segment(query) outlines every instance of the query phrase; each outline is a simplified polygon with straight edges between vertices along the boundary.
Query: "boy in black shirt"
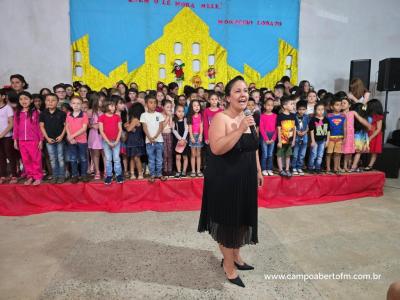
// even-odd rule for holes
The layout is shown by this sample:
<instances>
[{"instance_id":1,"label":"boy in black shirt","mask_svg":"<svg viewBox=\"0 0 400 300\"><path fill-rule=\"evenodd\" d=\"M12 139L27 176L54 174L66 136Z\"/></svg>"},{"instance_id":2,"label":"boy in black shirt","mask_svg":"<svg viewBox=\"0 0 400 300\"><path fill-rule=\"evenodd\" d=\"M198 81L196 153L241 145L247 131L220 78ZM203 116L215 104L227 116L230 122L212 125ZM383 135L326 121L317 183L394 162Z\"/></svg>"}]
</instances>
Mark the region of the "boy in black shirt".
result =
<instances>
[{"instance_id":1,"label":"boy in black shirt","mask_svg":"<svg viewBox=\"0 0 400 300\"><path fill-rule=\"evenodd\" d=\"M57 108L58 98L56 94L48 94L45 99L46 109L41 113L39 118L41 130L46 141L46 146L49 156L53 174L53 178L51 183L64 183L65 179L64 154L64 144L63 140L66 131L65 126L66 114Z\"/></svg>"},{"instance_id":2,"label":"boy in black shirt","mask_svg":"<svg viewBox=\"0 0 400 300\"><path fill-rule=\"evenodd\" d=\"M292 175L290 171L290 161L292 153L292 147L294 147L296 138L296 120L294 114L290 113L294 108L294 104L292 100L287 96L283 96L281 100L281 104L283 109L282 113L278 115L277 122L278 134L277 155L277 159L279 170L279 175L286 177L291 177ZM283 158L285 158L285 164L286 172L283 168Z\"/></svg>"},{"instance_id":3,"label":"boy in black shirt","mask_svg":"<svg viewBox=\"0 0 400 300\"><path fill-rule=\"evenodd\" d=\"M328 119L324 115L325 110L324 103L320 102L315 105L314 112L314 117L312 117L309 124L309 128L311 140L311 146L310 144L311 151L309 161L308 168L311 173L316 172L314 173L321 174L321 165L325 149L327 147L330 133L330 128Z\"/></svg>"}]
</instances>

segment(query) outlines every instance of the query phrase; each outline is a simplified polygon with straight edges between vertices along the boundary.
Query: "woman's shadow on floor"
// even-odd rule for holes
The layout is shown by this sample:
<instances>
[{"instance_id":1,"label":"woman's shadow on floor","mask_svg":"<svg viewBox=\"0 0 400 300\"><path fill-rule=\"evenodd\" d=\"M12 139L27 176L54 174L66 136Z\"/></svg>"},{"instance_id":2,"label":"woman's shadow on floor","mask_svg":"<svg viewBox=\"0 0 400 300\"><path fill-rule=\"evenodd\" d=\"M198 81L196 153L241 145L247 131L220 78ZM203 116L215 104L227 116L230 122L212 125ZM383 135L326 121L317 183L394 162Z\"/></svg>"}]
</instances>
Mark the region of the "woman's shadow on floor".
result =
<instances>
[{"instance_id":1,"label":"woman's shadow on floor","mask_svg":"<svg viewBox=\"0 0 400 300\"><path fill-rule=\"evenodd\" d=\"M221 290L226 280L218 259L209 251L169 245L147 240L115 240L96 243L81 238L61 261L61 268L52 282L57 285L70 279L86 282L93 282L105 280L131 281L136 280L144 282L183 287L193 289L216 289Z\"/></svg>"}]
</instances>

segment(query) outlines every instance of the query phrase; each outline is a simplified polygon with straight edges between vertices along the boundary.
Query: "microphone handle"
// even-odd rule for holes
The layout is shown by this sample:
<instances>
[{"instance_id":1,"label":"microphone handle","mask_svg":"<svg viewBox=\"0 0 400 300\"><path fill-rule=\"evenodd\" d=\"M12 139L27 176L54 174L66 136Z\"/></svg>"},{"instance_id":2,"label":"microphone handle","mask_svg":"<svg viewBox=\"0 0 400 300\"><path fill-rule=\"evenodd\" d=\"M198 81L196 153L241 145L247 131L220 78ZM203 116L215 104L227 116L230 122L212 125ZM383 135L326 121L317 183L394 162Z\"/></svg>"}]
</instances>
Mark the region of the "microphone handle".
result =
<instances>
[{"instance_id":1,"label":"microphone handle","mask_svg":"<svg viewBox=\"0 0 400 300\"><path fill-rule=\"evenodd\" d=\"M255 125L251 125L250 128L251 132L255 138L256 136L257 138L257 133Z\"/></svg>"}]
</instances>

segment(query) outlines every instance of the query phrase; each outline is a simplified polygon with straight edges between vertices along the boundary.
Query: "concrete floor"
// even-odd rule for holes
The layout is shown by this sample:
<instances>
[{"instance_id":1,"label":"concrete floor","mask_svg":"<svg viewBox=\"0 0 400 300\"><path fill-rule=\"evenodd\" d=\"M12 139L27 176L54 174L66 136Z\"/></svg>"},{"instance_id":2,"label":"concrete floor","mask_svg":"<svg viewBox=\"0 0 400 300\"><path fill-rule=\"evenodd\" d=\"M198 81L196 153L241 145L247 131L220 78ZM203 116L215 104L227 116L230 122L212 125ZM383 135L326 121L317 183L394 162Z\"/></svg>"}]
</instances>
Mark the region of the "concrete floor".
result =
<instances>
[{"instance_id":1,"label":"concrete floor","mask_svg":"<svg viewBox=\"0 0 400 300\"><path fill-rule=\"evenodd\" d=\"M199 212L159 213L152 212L124 214L88 213L52 213L22 217L0 217L0 299L385 299L389 283L400 279L400 217L400 180L390 180L386 181L385 196L380 198L367 198L321 205L259 210L259 244L255 246L245 246L242 251L245 260L256 267L255 271L239 272L247 287L243 289L232 285L226 281L222 270L219 266L220 258L216 245L207 234L196 233ZM381 274L381 280L266 280L264 275L281 274L342 273L355 274Z\"/></svg>"}]
</instances>

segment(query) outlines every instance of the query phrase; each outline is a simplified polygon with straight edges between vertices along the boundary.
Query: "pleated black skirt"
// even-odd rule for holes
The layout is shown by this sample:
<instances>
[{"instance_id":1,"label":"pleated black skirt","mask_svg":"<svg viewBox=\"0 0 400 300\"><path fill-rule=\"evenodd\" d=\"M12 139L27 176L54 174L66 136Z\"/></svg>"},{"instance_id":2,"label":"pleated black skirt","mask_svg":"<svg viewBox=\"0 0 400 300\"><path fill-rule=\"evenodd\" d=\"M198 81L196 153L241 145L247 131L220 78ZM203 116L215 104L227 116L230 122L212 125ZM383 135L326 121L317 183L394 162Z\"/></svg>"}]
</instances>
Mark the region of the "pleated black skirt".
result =
<instances>
[{"instance_id":1,"label":"pleated black skirt","mask_svg":"<svg viewBox=\"0 0 400 300\"><path fill-rule=\"evenodd\" d=\"M257 223L258 216L257 193L257 174L256 151L258 148L258 140L254 138L252 134L243 134L237 144L228 152L222 155L214 155L209 149L207 152L206 168L204 174L204 182L202 204L198 227L198 232L203 232L208 231L214 240L225 247L230 248L239 248L246 244L254 244L258 243Z\"/></svg>"}]
</instances>

